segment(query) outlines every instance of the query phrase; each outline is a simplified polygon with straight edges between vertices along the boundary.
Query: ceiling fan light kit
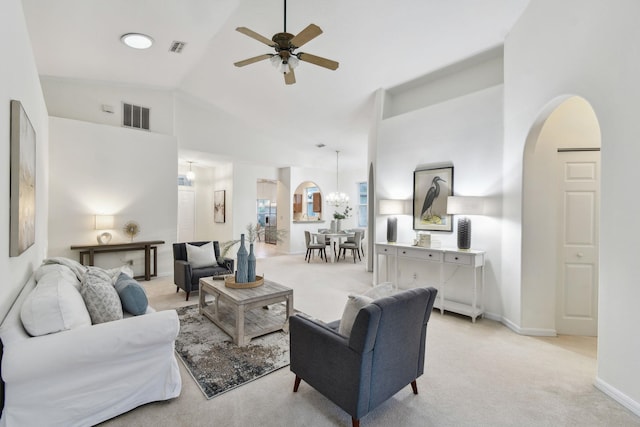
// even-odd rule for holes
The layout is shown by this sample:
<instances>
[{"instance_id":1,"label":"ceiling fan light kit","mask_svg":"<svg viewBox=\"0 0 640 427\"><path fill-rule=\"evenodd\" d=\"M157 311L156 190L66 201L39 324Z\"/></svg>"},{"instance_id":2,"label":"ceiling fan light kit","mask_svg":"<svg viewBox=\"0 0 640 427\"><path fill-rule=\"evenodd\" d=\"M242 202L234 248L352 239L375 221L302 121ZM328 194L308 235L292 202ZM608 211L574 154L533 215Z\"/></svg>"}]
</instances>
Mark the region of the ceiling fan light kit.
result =
<instances>
[{"instance_id":1,"label":"ceiling fan light kit","mask_svg":"<svg viewBox=\"0 0 640 427\"><path fill-rule=\"evenodd\" d=\"M236 28L237 31L273 48L276 54L264 54L233 63L236 67L241 67L267 59L284 75L285 84L293 84L296 82L294 73L294 69L299 65L299 61L308 62L331 70L335 70L340 66L338 62L302 52L295 53L294 51L313 39L322 34L322 30L316 24L310 24L298 34L294 35L286 32L286 0L284 0L284 31L280 33L276 33L271 40L245 27L240 27Z\"/></svg>"}]
</instances>

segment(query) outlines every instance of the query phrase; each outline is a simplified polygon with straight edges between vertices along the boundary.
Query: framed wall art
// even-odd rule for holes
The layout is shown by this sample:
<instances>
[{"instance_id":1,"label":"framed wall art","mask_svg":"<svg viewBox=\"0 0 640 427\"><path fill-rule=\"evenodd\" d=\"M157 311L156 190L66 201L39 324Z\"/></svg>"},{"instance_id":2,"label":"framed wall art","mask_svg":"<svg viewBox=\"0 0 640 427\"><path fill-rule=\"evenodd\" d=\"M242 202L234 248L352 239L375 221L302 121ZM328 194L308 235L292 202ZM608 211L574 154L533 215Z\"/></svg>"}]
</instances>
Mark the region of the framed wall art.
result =
<instances>
[{"instance_id":1,"label":"framed wall art","mask_svg":"<svg viewBox=\"0 0 640 427\"><path fill-rule=\"evenodd\" d=\"M10 105L11 122L10 131L10 256L18 256L35 243L36 189L36 136L35 131L20 101L11 100Z\"/></svg>"},{"instance_id":2,"label":"framed wall art","mask_svg":"<svg viewBox=\"0 0 640 427\"><path fill-rule=\"evenodd\" d=\"M217 191L214 191L214 223L225 223L225 190L221 190Z\"/></svg>"},{"instance_id":3,"label":"framed wall art","mask_svg":"<svg viewBox=\"0 0 640 427\"><path fill-rule=\"evenodd\" d=\"M440 168L419 170L414 171L413 215L414 225L414 230L442 231L452 231L452 216L446 214L447 202L447 197L453 195L453 166Z\"/></svg>"}]
</instances>

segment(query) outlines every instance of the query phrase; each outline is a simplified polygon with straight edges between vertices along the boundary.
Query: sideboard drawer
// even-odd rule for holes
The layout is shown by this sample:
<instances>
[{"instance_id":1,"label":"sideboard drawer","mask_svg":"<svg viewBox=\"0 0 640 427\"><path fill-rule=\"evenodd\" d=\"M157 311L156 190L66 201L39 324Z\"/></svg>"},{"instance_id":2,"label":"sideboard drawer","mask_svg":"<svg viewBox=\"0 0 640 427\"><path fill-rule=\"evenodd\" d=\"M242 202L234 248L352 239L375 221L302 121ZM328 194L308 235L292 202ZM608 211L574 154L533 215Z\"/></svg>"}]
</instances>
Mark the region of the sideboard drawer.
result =
<instances>
[{"instance_id":1,"label":"sideboard drawer","mask_svg":"<svg viewBox=\"0 0 640 427\"><path fill-rule=\"evenodd\" d=\"M376 245L376 254L397 256L397 248L395 247L379 245Z\"/></svg>"},{"instance_id":2,"label":"sideboard drawer","mask_svg":"<svg viewBox=\"0 0 640 427\"><path fill-rule=\"evenodd\" d=\"M438 262L442 262L442 252L434 250L413 248L398 248L398 257L408 258Z\"/></svg>"},{"instance_id":3,"label":"sideboard drawer","mask_svg":"<svg viewBox=\"0 0 640 427\"><path fill-rule=\"evenodd\" d=\"M470 266L474 265L474 261L475 255L471 254L451 253L445 253L444 259L446 263L450 263Z\"/></svg>"}]
</instances>

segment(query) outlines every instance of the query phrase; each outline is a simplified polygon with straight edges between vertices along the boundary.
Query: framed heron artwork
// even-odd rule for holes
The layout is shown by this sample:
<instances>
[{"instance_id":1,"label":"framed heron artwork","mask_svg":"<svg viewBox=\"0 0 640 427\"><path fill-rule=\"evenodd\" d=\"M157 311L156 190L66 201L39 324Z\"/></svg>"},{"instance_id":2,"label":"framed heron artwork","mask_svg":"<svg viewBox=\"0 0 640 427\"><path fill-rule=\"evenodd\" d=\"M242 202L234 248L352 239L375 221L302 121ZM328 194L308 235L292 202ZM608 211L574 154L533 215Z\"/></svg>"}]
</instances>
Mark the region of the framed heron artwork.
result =
<instances>
[{"instance_id":1,"label":"framed heron artwork","mask_svg":"<svg viewBox=\"0 0 640 427\"><path fill-rule=\"evenodd\" d=\"M413 215L413 229L418 230L441 231L452 231L452 217L446 213L447 209L447 197L453 195L453 174L454 168L451 166L432 169L417 170L414 172Z\"/></svg>"}]
</instances>

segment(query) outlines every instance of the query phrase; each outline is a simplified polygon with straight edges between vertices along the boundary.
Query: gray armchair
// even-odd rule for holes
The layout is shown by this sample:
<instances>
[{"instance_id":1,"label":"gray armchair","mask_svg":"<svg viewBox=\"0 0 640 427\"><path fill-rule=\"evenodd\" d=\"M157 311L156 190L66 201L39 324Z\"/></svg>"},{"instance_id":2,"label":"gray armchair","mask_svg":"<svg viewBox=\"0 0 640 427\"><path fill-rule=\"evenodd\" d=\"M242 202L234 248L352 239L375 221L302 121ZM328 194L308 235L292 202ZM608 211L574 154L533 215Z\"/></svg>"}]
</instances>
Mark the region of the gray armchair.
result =
<instances>
[{"instance_id":1,"label":"gray armchair","mask_svg":"<svg viewBox=\"0 0 640 427\"><path fill-rule=\"evenodd\" d=\"M188 261L185 243L173 243L174 265L174 282L177 286L176 293L182 288L186 293L186 300L189 300L190 292L199 290L199 279L205 277L217 276L234 273L234 260L229 258L224 258L224 263L221 265L214 261L212 266L200 268L193 268ZM219 241L213 241L214 250L216 261L220 256ZM198 242L187 242L192 245L201 246L211 241L200 241Z\"/></svg>"},{"instance_id":2,"label":"gray armchair","mask_svg":"<svg viewBox=\"0 0 640 427\"><path fill-rule=\"evenodd\" d=\"M385 298L375 300L361 309L357 314L350 336L346 337L338 333L339 320L328 324L321 324L300 315L290 317L290 369L296 376L293 392L297 391L302 379L352 416L352 425L357 427L361 418L408 384L412 385L413 393L417 394L416 379L424 372L426 330L437 292L434 287L410 289Z\"/></svg>"}]
</instances>

